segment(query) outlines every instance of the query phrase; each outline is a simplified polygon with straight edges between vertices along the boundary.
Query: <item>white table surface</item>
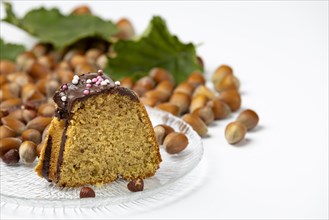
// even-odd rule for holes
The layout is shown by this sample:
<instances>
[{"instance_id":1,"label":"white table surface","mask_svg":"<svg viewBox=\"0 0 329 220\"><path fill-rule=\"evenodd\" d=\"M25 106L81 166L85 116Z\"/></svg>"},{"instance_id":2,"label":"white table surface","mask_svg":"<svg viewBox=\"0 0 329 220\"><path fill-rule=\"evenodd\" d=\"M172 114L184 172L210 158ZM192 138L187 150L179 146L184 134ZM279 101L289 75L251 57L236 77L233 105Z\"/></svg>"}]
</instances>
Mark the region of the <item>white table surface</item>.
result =
<instances>
[{"instance_id":1,"label":"white table surface","mask_svg":"<svg viewBox=\"0 0 329 220\"><path fill-rule=\"evenodd\" d=\"M184 196L161 205L156 208L122 215L107 215L100 211L89 210L79 213L68 210L58 213L48 208L36 216L32 208L7 205L1 208L1 218L187 218L233 218L237 219L256 218L295 218L328 219L328 5L328 1L300 2L296 1L286 2L281 1L275 2L245 1L221 2L153 2L149 1L139 2L110 2L100 1L87 3L96 14L108 19L116 20L124 16L130 18L139 34L143 31L152 15L162 15L166 20L172 33L176 34L185 42L191 41L200 45L197 50L205 62L208 79L216 67L224 63L232 66L236 75L241 81L242 109L251 108L257 111L260 117L260 126L254 131L248 133L245 141L237 146L228 145L224 138L225 125L236 118L237 113L227 120L219 121L209 128L209 137L204 139L204 156L205 176L197 187ZM40 5L60 7L63 12L69 12L79 1L21 1L12 3L18 15L22 15L28 10ZM7 24L1 22L1 37L8 41L22 43L30 47L35 41L25 33ZM1 5L1 18L5 17L3 5Z\"/></svg>"}]
</instances>

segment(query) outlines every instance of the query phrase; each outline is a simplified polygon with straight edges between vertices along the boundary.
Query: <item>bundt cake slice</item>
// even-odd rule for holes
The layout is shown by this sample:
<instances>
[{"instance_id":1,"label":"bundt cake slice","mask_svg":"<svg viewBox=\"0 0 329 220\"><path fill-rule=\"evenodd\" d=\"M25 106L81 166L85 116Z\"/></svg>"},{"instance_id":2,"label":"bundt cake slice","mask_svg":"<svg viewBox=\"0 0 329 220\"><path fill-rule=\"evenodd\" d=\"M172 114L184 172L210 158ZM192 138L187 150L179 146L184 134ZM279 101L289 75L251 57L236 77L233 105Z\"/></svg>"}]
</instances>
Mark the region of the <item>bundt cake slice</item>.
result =
<instances>
[{"instance_id":1,"label":"bundt cake slice","mask_svg":"<svg viewBox=\"0 0 329 220\"><path fill-rule=\"evenodd\" d=\"M72 83L64 84L54 96L54 100L57 106L55 117L52 121L41 152L38 164L35 169L38 175L60 186L74 187L89 184L104 184L115 180L119 177L129 180L136 178L146 178L154 175L159 166L161 159L153 128L145 108L133 91L120 86L119 82L114 82L100 71L97 72L74 77Z\"/></svg>"}]
</instances>

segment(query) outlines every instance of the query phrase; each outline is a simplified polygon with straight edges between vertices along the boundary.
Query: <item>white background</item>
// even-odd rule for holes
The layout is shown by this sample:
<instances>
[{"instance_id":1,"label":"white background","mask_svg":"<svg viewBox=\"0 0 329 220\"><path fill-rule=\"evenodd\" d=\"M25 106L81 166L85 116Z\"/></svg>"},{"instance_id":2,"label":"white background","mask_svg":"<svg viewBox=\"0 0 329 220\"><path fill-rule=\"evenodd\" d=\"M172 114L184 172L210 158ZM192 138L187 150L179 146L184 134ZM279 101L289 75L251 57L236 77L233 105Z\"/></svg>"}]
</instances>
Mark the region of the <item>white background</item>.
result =
<instances>
[{"instance_id":1,"label":"white background","mask_svg":"<svg viewBox=\"0 0 329 220\"><path fill-rule=\"evenodd\" d=\"M101 1L88 3L96 14L108 19L116 20L124 16L130 18L138 33L142 32L153 15L160 15L165 18L172 33L176 34L185 42L191 41L200 45L197 50L204 60L208 79L217 66L224 63L232 66L236 75L241 81L242 107L255 109L260 115L260 125L255 131L247 133L247 140L237 146L228 145L224 138L224 126L238 116L234 113L230 119L219 121L210 127L209 137L204 139L205 154L204 158L207 165L206 176L200 185L188 195L168 204L163 205L155 209L117 217L132 218L280 218L328 218L328 1L262 2L258 1L182 2L107 2ZM69 12L79 1L66 1L36 2L14 2L14 9L18 15L23 15L29 9L40 5L60 7L63 12ZM22 43L30 47L34 41L26 34L9 25L1 22L1 37L8 41ZM1 218L15 217L19 218L54 217L50 211L42 216L33 216L31 209L23 213L7 207L1 210ZM107 218L103 213L93 212L80 216L68 212L62 216L73 217L84 217ZM1 18L4 17L3 5L1 5Z\"/></svg>"}]
</instances>

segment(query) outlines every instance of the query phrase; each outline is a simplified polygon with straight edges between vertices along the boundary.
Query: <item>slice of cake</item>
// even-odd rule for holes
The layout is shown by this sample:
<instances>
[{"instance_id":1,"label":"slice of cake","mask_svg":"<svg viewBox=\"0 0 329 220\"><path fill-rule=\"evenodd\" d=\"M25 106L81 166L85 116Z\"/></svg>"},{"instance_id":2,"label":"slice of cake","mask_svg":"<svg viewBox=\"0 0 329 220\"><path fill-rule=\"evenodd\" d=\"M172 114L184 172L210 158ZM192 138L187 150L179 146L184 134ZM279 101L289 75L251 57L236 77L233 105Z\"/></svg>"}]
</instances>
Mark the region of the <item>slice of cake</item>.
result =
<instances>
[{"instance_id":1,"label":"slice of cake","mask_svg":"<svg viewBox=\"0 0 329 220\"><path fill-rule=\"evenodd\" d=\"M161 159L157 142L151 122L143 105L132 90L120 86L119 82L115 83L99 70L98 73L92 73L74 77L72 83L64 84L54 96L54 100L57 105L56 114L52 121L37 165L35 169L38 175L58 185L71 187L89 184L104 184L115 180L119 177L129 180L137 178L146 178L154 175L159 166Z\"/></svg>"}]
</instances>

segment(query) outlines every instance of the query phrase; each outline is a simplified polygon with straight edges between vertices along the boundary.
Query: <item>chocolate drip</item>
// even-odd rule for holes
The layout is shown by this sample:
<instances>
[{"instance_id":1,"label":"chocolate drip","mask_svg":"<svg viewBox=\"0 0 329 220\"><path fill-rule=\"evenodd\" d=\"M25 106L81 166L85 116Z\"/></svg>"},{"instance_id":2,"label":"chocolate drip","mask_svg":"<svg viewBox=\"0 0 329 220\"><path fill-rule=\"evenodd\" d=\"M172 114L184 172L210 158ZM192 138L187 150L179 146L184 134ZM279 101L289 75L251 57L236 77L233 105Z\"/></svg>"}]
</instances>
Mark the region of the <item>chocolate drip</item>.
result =
<instances>
[{"instance_id":1,"label":"chocolate drip","mask_svg":"<svg viewBox=\"0 0 329 220\"><path fill-rule=\"evenodd\" d=\"M60 181L59 180L60 169L63 161L63 157L65 145L67 137L66 133L68 126L68 122L66 122L65 127L62 134L62 138L61 140L59 153L58 157L56 173L56 182Z\"/></svg>"},{"instance_id":2,"label":"chocolate drip","mask_svg":"<svg viewBox=\"0 0 329 220\"><path fill-rule=\"evenodd\" d=\"M48 138L47 142L44 156L44 160L42 168L42 176L50 182L52 181L49 178L50 159L51 155L52 145L52 136L49 135Z\"/></svg>"}]
</instances>

